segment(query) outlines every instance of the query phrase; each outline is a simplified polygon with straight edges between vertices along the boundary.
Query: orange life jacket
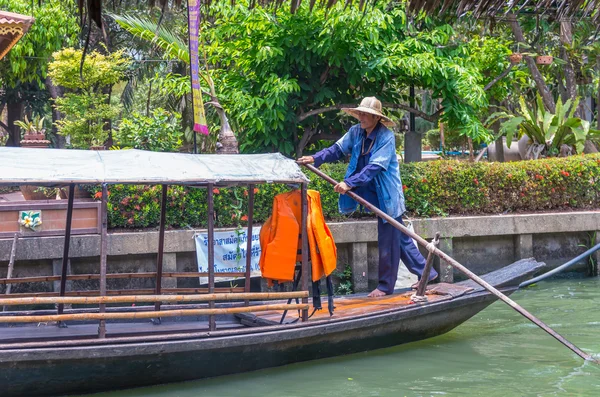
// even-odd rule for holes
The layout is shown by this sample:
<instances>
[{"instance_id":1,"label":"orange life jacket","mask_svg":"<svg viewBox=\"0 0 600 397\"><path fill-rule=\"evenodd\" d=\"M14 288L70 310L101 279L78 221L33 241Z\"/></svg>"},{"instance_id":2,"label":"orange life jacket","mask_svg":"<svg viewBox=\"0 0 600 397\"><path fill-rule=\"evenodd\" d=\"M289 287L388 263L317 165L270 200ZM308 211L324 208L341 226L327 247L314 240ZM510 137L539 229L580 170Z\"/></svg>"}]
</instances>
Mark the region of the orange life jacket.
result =
<instances>
[{"instance_id":1,"label":"orange life jacket","mask_svg":"<svg viewBox=\"0 0 600 397\"><path fill-rule=\"evenodd\" d=\"M301 221L301 198L299 189L275 196L273 203L273 213L261 228L260 237L261 252L260 265L262 276L267 279L283 282L293 281L296 261L301 261L301 240L299 236ZM309 245L310 257L312 264L312 281L318 281L321 277L330 275L336 267L337 259L337 250L330 230L324 220L319 192L314 190L307 190L308 202L307 232Z\"/></svg>"}]
</instances>

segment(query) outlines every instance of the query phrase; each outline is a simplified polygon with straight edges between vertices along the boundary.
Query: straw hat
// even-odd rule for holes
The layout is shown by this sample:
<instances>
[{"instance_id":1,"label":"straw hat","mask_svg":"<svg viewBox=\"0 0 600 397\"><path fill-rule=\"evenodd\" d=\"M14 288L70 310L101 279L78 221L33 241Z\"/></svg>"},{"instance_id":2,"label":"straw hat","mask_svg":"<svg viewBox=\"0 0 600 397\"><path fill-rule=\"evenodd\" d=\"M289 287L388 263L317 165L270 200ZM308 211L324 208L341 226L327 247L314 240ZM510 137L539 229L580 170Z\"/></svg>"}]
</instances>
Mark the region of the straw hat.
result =
<instances>
[{"instance_id":1,"label":"straw hat","mask_svg":"<svg viewBox=\"0 0 600 397\"><path fill-rule=\"evenodd\" d=\"M359 106L355 108L342 108L341 110L345 112L358 119L358 112L368 113L377 116L381 117L381 123L388 127L392 127L396 124L393 121L382 113L382 106L381 102L375 97L365 97L361 102Z\"/></svg>"}]
</instances>

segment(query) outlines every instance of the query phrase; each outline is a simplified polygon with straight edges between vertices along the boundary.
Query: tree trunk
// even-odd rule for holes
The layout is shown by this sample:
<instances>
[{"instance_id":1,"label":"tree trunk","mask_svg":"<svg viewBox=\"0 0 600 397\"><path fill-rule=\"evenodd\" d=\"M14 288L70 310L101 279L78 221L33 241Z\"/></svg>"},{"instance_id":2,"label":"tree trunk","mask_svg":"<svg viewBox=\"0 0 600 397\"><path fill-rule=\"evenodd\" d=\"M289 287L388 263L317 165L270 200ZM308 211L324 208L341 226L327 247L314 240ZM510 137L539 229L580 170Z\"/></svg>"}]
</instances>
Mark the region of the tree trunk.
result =
<instances>
[{"instance_id":1,"label":"tree trunk","mask_svg":"<svg viewBox=\"0 0 600 397\"><path fill-rule=\"evenodd\" d=\"M555 102L546 84L544 79L537 66L534 59L530 56L524 54L524 58L535 82L538 90L542 98L544 105L548 111L555 112ZM511 27L511 29L515 38L518 43L526 43L521 26L520 26L515 14L507 14L507 18Z\"/></svg>"},{"instance_id":2,"label":"tree trunk","mask_svg":"<svg viewBox=\"0 0 600 397\"><path fill-rule=\"evenodd\" d=\"M7 103L7 127L9 128L8 135L8 140L5 146L12 146L16 147L20 146L21 135L20 132L20 128L15 125L14 126L14 122L22 119L23 115L24 105L22 101L14 103Z\"/></svg>"},{"instance_id":3,"label":"tree trunk","mask_svg":"<svg viewBox=\"0 0 600 397\"><path fill-rule=\"evenodd\" d=\"M62 114L52 105L52 123L51 134L53 137L53 141L56 142L56 148L65 148L65 137L59 134L56 126L56 122L62 118ZM62 89L52 83L50 77L46 77L45 84L47 89L53 102L62 95Z\"/></svg>"},{"instance_id":4,"label":"tree trunk","mask_svg":"<svg viewBox=\"0 0 600 397\"><path fill-rule=\"evenodd\" d=\"M499 136L497 140L496 138L495 145L496 161L501 162L505 162L504 145L504 141L502 136ZM498 136L500 129L500 122L496 121L491 126L494 136ZM500 105L497 100L493 99L490 102L490 104L496 107ZM489 151L488 153L488 160L489 158Z\"/></svg>"},{"instance_id":5,"label":"tree trunk","mask_svg":"<svg viewBox=\"0 0 600 397\"><path fill-rule=\"evenodd\" d=\"M597 112L596 116L597 118L597 129L600 129L600 78L599 80L597 90L596 110ZM597 55L596 60L597 71L600 72L600 55Z\"/></svg>"},{"instance_id":6,"label":"tree trunk","mask_svg":"<svg viewBox=\"0 0 600 397\"><path fill-rule=\"evenodd\" d=\"M232 129L228 121L228 119L224 110L218 101L217 97L213 97L210 103L215 107L220 120L221 126L221 130L219 134L217 147L216 154L239 154L238 142Z\"/></svg>"},{"instance_id":7,"label":"tree trunk","mask_svg":"<svg viewBox=\"0 0 600 397\"><path fill-rule=\"evenodd\" d=\"M309 142L310 140L316 132L316 130L309 127L305 127L302 137L298 143L296 147L296 157L302 157L304 149Z\"/></svg>"},{"instance_id":8,"label":"tree trunk","mask_svg":"<svg viewBox=\"0 0 600 397\"><path fill-rule=\"evenodd\" d=\"M469 162L474 162L475 157L474 154L474 148L472 138L468 137L467 136L467 140L469 149Z\"/></svg>"},{"instance_id":9,"label":"tree trunk","mask_svg":"<svg viewBox=\"0 0 600 397\"><path fill-rule=\"evenodd\" d=\"M568 20L564 20L560 22L560 33L561 49L560 47L561 58L565 61L565 65L563 67L565 77L566 91L567 96L571 101L575 101L577 97L577 84L574 69L566 48L572 46L573 42L572 26L572 22ZM574 115L577 117L583 118L585 115L585 109L583 108L583 104L581 101Z\"/></svg>"}]
</instances>

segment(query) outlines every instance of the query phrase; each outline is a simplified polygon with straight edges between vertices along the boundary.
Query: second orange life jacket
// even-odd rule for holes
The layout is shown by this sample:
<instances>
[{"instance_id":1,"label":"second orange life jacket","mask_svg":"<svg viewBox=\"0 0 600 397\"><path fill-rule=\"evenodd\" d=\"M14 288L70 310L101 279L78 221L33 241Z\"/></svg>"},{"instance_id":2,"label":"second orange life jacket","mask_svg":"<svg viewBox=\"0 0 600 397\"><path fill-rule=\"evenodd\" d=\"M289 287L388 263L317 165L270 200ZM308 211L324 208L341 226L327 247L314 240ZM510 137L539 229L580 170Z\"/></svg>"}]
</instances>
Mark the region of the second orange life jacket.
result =
<instances>
[{"instance_id":1,"label":"second orange life jacket","mask_svg":"<svg viewBox=\"0 0 600 397\"><path fill-rule=\"evenodd\" d=\"M261 273L264 278L281 282L293 281L296 262L301 261L301 239L299 235L301 222L301 198L299 189L275 196L273 203L273 212L262 227L260 234L261 255L260 262ZM307 232L309 245L310 257L312 264L312 280L317 281L324 276L328 276L336 269L337 257L337 250L330 230L324 220L319 192L314 190L307 190L308 202Z\"/></svg>"}]
</instances>

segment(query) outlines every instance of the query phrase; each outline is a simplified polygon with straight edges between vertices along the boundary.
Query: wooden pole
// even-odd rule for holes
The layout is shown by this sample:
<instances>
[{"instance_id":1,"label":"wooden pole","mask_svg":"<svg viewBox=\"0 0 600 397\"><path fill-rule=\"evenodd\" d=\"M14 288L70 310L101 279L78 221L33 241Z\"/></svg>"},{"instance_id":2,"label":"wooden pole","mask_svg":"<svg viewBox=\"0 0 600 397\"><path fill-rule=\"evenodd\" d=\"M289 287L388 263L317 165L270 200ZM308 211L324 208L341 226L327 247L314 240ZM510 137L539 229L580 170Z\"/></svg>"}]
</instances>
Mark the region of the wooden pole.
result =
<instances>
[{"instance_id":1,"label":"wooden pole","mask_svg":"<svg viewBox=\"0 0 600 397\"><path fill-rule=\"evenodd\" d=\"M251 184L248 187L248 215L247 213L248 221L247 233L246 256L245 283L245 292L250 292L251 275L252 255L252 246L253 224L254 191L255 185ZM246 300L244 305L249 306L249 300Z\"/></svg>"},{"instance_id":2,"label":"wooden pole","mask_svg":"<svg viewBox=\"0 0 600 397\"><path fill-rule=\"evenodd\" d=\"M157 260L156 290L155 291L156 295L160 295L161 291L162 283L163 259L164 247L164 239L166 223L166 211L167 191L168 185L162 185L162 189L161 212L160 217L159 238ZM160 311L161 302L155 302L155 310ZM160 323L160 318L158 318L158 322Z\"/></svg>"},{"instance_id":3,"label":"wooden pole","mask_svg":"<svg viewBox=\"0 0 600 397\"><path fill-rule=\"evenodd\" d=\"M466 275L469 278L484 288L542 329L557 340L582 358L600 364L600 362L581 350L540 320L527 311L515 302L455 260L437 248L433 248L432 252ZM387 221L393 226L417 241L421 245L427 247L429 243L424 239L394 219L353 192L349 191L346 194L369 210ZM313 166L307 164L306 167L314 173L327 181L334 186L338 183L335 180Z\"/></svg>"},{"instance_id":4,"label":"wooden pole","mask_svg":"<svg viewBox=\"0 0 600 397\"><path fill-rule=\"evenodd\" d=\"M33 305L54 304L58 303L67 304L83 304L87 305L102 304L129 303L146 303L159 301L164 302L208 302L217 300L221 301L242 300L246 299L253 300L282 300L292 298L308 298L308 291L295 291L291 292L286 292L222 293L185 295L132 295L110 296L76 296L54 297L35 297L7 298L2 300L2 304L7 305Z\"/></svg>"},{"instance_id":5,"label":"wooden pole","mask_svg":"<svg viewBox=\"0 0 600 397\"><path fill-rule=\"evenodd\" d=\"M107 257L108 247L107 224L107 209L108 191L107 184L102 184L101 218L102 226L101 232L100 271L100 278L99 287L101 296L106 296L107 290ZM105 320L100 320L99 324L98 333L98 338L106 338L106 327ZM106 308L104 303L101 303L99 307L99 312L104 313Z\"/></svg>"},{"instance_id":6,"label":"wooden pole","mask_svg":"<svg viewBox=\"0 0 600 397\"><path fill-rule=\"evenodd\" d=\"M435 255L431 252L429 252L424 270L418 285L417 290L415 295L420 297L424 296L426 288L428 283L430 272L433 262L434 257ZM437 231L435 237L432 243L437 247L439 241L440 233Z\"/></svg>"},{"instance_id":7,"label":"wooden pole","mask_svg":"<svg viewBox=\"0 0 600 397\"><path fill-rule=\"evenodd\" d=\"M214 186L211 182L208 185L208 220L207 224L208 242L208 274L209 272L208 286L209 294L214 293L215 284L214 268L215 264L214 257L214 191L213 193ZM212 331L216 329L216 320L214 315L209 315L209 330ZM209 308L213 309L215 305L214 299L209 302Z\"/></svg>"},{"instance_id":8,"label":"wooden pole","mask_svg":"<svg viewBox=\"0 0 600 397\"><path fill-rule=\"evenodd\" d=\"M134 289L112 290L107 290L107 295L114 296L141 295L154 295L155 288L148 288L146 289ZM162 288L162 294L195 294L208 293L208 288ZM34 293L12 293L9 297L59 297L59 292L36 292ZM100 291L98 290L87 290L83 291L69 291L65 293L65 297L71 297L84 296L91 297L99 295ZM244 287L221 287L214 290L215 293L244 293ZM6 295L0 295L0 301L4 301L8 298Z\"/></svg>"},{"instance_id":9,"label":"wooden pole","mask_svg":"<svg viewBox=\"0 0 600 397\"><path fill-rule=\"evenodd\" d=\"M0 285L11 284L37 282L41 282L60 281L60 275L56 276L49 276L27 277L13 278L9 279L5 278L0 280ZM106 274L106 279L121 279L144 278L156 278L156 272L141 272L139 273L116 273ZM163 277L184 278L188 278L209 277L207 272L162 272ZM67 275L67 280L91 280L100 279L100 274L79 274L75 275ZM218 274L223 277L244 277L246 272L224 272Z\"/></svg>"},{"instance_id":10,"label":"wooden pole","mask_svg":"<svg viewBox=\"0 0 600 397\"><path fill-rule=\"evenodd\" d=\"M20 234L16 233L14 235L9 261L7 272L7 278L9 281L12 277L13 272L14 268L14 262L16 254L16 247L19 235ZM12 284L8 284L6 288L5 294L10 296ZM3 306L3 311L6 311L6 306Z\"/></svg>"},{"instance_id":11,"label":"wooden pole","mask_svg":"<svg viewBox=\"0 0 600 397\"><path fill-rule=\"evenodd\" d=\"M70 239L72 222L73 205L74 201L75 189L75 184L69 184L69 192L66 223L65 230L65 237L63 253L63 258L60 285L60 296L64 296L66 289L66 281L69 256ZM64 305L58 304L57 314L62 314L64 309ZM59 321L58 326L63 326Z\"/></svg>"},{"instance_id":12,"label":"wooden pole","mask_svg":"<svg viewBox=\"0 0 600 397\"><path fill-rule=\"evenodd\" d=\"M308 185L305 181L301 186L301 228L302 256L302 268L301 283L303 291L308 291L308 276L309 272L308 255L309 250L308 243L307 223L308 211L308 204L307 191ZM302 312L302 321L304 322L308 321L308 308ZM302 304L308 304L308 297L302 299Z\"/></svg>"},{"instance_id":13,"label":"wooden pole","mask_svg":"<svg viewBox=\"0 0 600 397\"><path fill-rule=\"evenodd\" d=\"M308 304L269 304L271 305L253 306L247 307L243 306L231 308L195 309L188 309L157 311L143 312L134 312L120 313L116 312L106 313L79 313L55 315L38 315L16 316L8 316L0 317L0 323L17 323L40 322L63 321L83 321L98 320L121 319L141 319L161 317L168 317L191 316L208 315L213 316L217 314L231 314L249 312L258 312L276 310L299 310L308 309Z\"/></svg>"}]
</instances>

